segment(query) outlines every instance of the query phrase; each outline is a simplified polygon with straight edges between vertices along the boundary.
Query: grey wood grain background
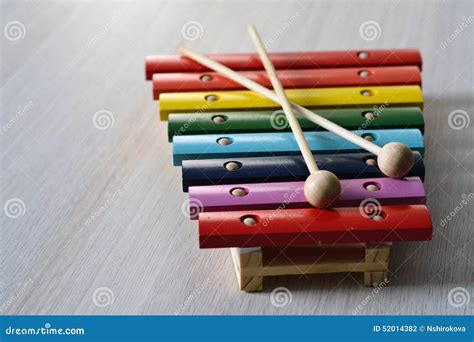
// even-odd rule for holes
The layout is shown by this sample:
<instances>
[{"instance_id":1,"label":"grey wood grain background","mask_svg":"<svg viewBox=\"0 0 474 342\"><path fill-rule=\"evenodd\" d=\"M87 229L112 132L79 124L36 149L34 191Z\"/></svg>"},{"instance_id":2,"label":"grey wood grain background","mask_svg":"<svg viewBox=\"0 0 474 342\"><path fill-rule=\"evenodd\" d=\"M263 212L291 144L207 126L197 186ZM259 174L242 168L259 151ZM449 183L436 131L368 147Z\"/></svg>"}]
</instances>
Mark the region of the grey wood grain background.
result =
<instances>
[{"instance_id":1,"label":"grey wood grain background","mask_svg":"<svg viewBox=\"0 0 474 342\"><path fill-rule=\"evenodd\" d=\"M353 314L355 309L358 314L471 314L473 310L473 179L473 56L474 16L473 1L327 1L323 2L289 1L97 2L11 2L1 3L1 207L1 312L9 314ZM184 217L181 207L187 196L181 192L181 169L172 166L170 145L166 142L166 125L157 121L157 103L152 100L150 84L144 81L144 57L148 54L174 53L183 42L204 52L241 52L254 51L245 26L254 22L272 51L419 47L424 57L423 88L425 97L427 189L435 234L431 242L393 245L389 286L375 293L363 286L359 275L333 275L269 278L262 293L248 294L239 292L228 250L198 250L197 224ZM291 290L292 302L281 308L271 305L270 292L281 285ZM374 37L359 30L367 21L376 21ZM452 212L454 217L445 224L443 219Z\"/></svg>"}]
</instances>

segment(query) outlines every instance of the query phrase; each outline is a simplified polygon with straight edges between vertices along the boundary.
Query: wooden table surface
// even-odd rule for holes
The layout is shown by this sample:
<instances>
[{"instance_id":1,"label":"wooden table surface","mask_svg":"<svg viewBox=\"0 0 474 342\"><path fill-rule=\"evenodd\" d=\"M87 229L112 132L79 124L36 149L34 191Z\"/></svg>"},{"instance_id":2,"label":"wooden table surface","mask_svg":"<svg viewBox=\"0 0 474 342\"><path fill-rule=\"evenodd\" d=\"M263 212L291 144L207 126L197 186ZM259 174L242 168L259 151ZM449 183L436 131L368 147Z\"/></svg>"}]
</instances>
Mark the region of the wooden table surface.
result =
<instances>
[{"instance_id":1,"label":"wooden table surface","mask_svg":"<svg viewBox=\"0 0 474 342\"><path fill-rule=\"evenodd\" d=\"M473 146L474 142L473 63L474 10L472 1L405 1L383 2L346 1L308 2L246 1L146 2L11 2L1 3L1 207L1 313L14 314L351 314L360 306L359 314L472 314L474 230ZM183 42L203 52L243 52L254 51L245 26L254 22L272 51L327 50L419 47L423 56L423 90L425 97L426 189L434 226L434 238L430 242L397 244L392 248L390 285L376 292L363 286L361 276L344 274L273 278L266 281L263 293L239 293L229 250L198 250L197 224L184 217L181 207L187 196L181 192L181 169L172 166L171 146L166 139L166 125L157 121L157 101L152 101L151 84L144 81L144 57L149 54L173 54ZM283 307L272 306L270 299L272 289L285 286L291 292L291 303Z\"/></svg>"}]
</instances>

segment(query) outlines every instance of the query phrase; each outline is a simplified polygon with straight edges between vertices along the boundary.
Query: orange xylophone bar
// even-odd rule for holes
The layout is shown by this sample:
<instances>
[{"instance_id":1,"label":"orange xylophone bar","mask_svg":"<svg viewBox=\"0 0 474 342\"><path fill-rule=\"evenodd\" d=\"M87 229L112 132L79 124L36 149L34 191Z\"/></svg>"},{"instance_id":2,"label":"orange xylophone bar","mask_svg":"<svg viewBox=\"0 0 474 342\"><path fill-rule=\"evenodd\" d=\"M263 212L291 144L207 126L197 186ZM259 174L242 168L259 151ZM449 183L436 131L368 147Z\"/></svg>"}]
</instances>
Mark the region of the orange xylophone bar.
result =
<instances>
[{"instance_id":1,"label":"orange xylophone bar","mask_svg":"<svg viewBox=\"0 0 474 342\"><path fill-rule=\"evenodd\" d=\"M278 70L277 74L284 88L288 89L332 87L365 86L394 85L421 85L421 74L418 66L397 66L391 67L344 68L328 69L300 69ZM153 75L153 96L156 101L161 93L204 91L242 90L246 88L216 72L183 72L181 73L161 73ZM273 88L266 71L257 70L239 72L244 76L268 88Z\"/></svg>"},{"instance_id":2,"label":"orange xylophone bar","mask_svg":"<svg viewBox=\"0 0 474 342\"><path fill-rule=\"evenodd\" d=\"M305 209L264 210L202 213L199 214L199 236L200 248L259 247L276 247L333 244L397 242L430 240L432 235L432 222L426 206L422 205L398 205L394 206L385 206L378 212L365 214L359 207L337 208L330 210L324 210L315 208Z\"/></svg>"},{"instance_id":3,"label":"orange xylophone bar","mask_svg":"<svg viewBox=\"0 0 474 342\"><path fill-rule=\"evenodd\" d=\"M270 53L269 56L276 69L310 69L356 67L401 66L412 65L421 68L422 64L421 53L416 49L398 49L388 50L382 50L326 51ZM157 55L146 57L145 66L146 79L151 80L153 74L157 73L184 72L198 72L210 69L186 57L178 55ZM238 71L247 70L263 70L263 66L260 59L257 54L244 53L242 54L208 54L210 58L230 68Z\"/></svg>"}]
</instances>

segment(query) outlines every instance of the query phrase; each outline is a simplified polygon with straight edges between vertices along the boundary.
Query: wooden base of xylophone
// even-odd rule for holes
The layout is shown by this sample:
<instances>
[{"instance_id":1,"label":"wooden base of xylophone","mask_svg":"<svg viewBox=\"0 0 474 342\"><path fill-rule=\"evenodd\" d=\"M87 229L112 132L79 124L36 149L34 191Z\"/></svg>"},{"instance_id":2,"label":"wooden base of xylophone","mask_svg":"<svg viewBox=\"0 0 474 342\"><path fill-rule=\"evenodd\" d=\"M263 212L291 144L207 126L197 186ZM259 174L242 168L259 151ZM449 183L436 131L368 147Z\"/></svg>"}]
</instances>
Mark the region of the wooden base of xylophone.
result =
<instances>
[{"instance_id":1,"label":"wooden base of xylophone","mask_svg":"<svg viewBox=\"0 0 474 342\"><path fill-rule=\"evenodd\" d=\"M230 248L240 290L248 292L262 291L264 278L270 276L280 276L337 273L364 273L364 286L378 286L383 282L387 282L389 259L391 244L349 244L332 246L328 245L303 247L267 248Z\"/></svg>"}]
</instances>

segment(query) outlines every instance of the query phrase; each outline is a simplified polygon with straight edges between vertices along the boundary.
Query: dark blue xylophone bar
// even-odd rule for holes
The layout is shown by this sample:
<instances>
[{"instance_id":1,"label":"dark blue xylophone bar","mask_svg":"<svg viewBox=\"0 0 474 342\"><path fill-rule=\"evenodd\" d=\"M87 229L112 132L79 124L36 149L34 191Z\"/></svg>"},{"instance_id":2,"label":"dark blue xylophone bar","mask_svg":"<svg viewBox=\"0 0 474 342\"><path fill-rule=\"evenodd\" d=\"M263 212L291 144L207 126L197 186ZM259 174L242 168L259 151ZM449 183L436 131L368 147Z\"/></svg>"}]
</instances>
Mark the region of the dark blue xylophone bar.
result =
<instances>
[{"instance_id":1,"label":"dark blue xylophone bar","mask_svg":"<svg viewBox=\"0 0 474 342\"><path fill-rule=\"evenodd\" d=\"M240 158L191 160L184 160L182 166L183 191L188 192L188 186L248 183L262 183L296 181L304 181L309 174L308 170L301 155L292 156ZM375 159L373 154L360 152L356 153L329 155L315 155L319 168L323 170L328 170L336 174L340 179L373 178L384 176L376 165L370 165ZM414 167L407 176L416 176L424 180L425 170L423 160L419 152L413 152L415 160ZM228 169L235 169L233 172Z\"/></svg>"}]
</instances>

